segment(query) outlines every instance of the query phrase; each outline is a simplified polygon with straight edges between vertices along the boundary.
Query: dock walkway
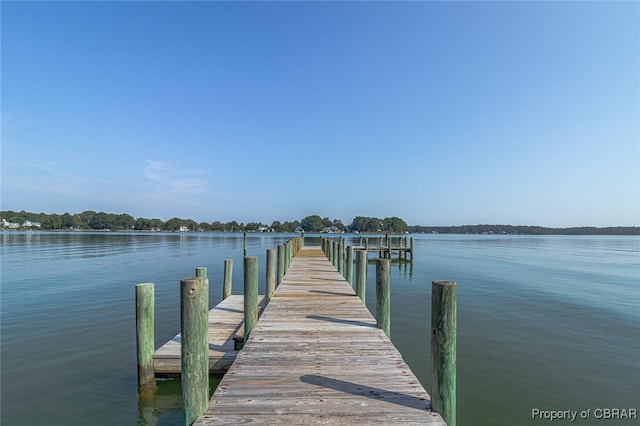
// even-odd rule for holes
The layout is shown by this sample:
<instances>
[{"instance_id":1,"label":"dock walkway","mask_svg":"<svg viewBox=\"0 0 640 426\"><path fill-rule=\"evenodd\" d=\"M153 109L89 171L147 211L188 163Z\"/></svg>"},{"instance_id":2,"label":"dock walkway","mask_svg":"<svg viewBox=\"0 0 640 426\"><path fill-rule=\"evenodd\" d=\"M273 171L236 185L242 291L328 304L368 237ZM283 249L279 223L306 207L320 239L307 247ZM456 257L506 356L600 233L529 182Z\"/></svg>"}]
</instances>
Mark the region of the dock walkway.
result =
<instances>
[{"instance_id":1,"label":"dock walkway","mask_svg":"<svg viewBox=\"0 0 640 426\"><path fill-rule=\"evenodd\" d=\"M342 425L407 424L446 425L440 415L431 411L430 397L382 330L376 327L376 321L348 284L327 259L318 247L304 247L299 251L244 347L222 380L210 401L208 411L196 420L195 425L234 424L338 424Z\"/></svg>"}]
</instances>

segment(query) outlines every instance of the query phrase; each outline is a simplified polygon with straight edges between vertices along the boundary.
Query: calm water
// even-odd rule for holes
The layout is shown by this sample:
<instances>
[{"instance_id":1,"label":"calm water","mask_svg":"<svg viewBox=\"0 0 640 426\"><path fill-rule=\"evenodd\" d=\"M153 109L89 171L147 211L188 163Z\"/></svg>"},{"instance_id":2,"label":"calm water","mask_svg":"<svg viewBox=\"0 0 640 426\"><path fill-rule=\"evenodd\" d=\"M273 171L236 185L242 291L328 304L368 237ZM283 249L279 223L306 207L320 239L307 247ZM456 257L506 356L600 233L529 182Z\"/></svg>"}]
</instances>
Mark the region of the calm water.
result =
<instances>
[{"instance_id":1,"label":"calm water","mask_svg":"<svg viewBox=\"0 0 640 426\"><path fill-rule=\"evenodd\" d=\"M395 262L392 269L392 339L425 387L430 389L428 340L431 280L450 279L458 282L458 424L462 426L530 425L550 422L531 418L532 409L578 411L601 408L640 408L640 238L632 237L424 236L415 236L416 259L413 265ZM234 259L234 293L242 292L242 234L154 234L2 232L0 236L1 272L1 425L178 425L182 417L179 381L163 381L155 400L139 401L136 386L134 284L154 281L156 294L156 347L179 332L179 279L194 275L196 266L208 266L212 306L221 300L223 259ZM249 235L248 252L259 257L262 272L266 249L276 247L292 235ZM370 263L367 300L370 309L375 310L374 265ZM591 417L590 421L578 419L575 423L640 424L640 420L603 420ZM261 272L260 290L264 292L264 276ZM568 420L556 420L552 424L570 424Z\"/></svg>"}]
</instances>

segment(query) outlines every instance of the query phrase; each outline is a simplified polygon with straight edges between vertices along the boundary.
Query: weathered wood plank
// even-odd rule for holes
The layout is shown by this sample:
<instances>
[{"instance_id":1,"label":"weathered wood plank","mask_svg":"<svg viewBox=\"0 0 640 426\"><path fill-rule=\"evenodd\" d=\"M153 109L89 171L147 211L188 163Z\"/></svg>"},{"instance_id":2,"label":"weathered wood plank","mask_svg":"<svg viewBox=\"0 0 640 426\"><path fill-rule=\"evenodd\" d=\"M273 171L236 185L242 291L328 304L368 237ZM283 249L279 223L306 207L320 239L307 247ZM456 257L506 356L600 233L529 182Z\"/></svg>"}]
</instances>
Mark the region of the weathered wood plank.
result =
<instances>
[{"instance_id":1,"label":"weathered wood plank","mask_svg":"<svg viewBox=\"0 0 640 426\"><path fill-rule=\"evenodd\" d=\"M210 374L222 374L227 371L240 351L234 349L233 336L242 336L244 332L243 322L244 316L244 300L243 295L230 295L208 312L209 366ZM180 375L181 363L180 357L181 351L181 335L178 334L155 351L153 356L154 364L154 370L156 377L175 377ZM262 304L264 296L260 295L257 303Z\"/></svg>"},{"instance_id":2,"label":"weathered wood plank","mask_svg":"<svg viewBox=\"0 0 640 426\"><path fill-rule=\"evenodd\" d=\"M430 397L384 332L376 327L376 321L348 284L317 247L304 247L297 254L250 337L213 395L208 412L196 420L195 425L236 424L411 424L446 425L441 417L431 411Z\"/></svg>"}]
</instances>

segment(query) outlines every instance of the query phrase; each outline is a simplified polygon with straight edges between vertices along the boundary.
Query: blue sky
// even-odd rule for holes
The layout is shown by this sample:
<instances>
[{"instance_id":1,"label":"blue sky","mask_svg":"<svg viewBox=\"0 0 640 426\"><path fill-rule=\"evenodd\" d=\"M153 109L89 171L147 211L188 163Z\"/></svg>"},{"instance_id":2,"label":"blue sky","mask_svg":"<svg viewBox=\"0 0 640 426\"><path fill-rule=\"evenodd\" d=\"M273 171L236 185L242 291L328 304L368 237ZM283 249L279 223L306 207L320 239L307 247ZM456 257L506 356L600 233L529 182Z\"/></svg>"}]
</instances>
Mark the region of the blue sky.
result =
<instances>
[{"instance_id":1,"label":"blue sky","mask_svg":"<svg viewBox=\"0 0 640 426\"><path fill-rule=\"evenodd\" d=\"M1 2L1 209L52 213L102 211L167 220L175 216L206 222L296 220L315 213L349 223L355 216L402 217L407 223L426 225L501 224L553 226L640 226L640 2L20 2Z\"/></svg>"}]
</instances>

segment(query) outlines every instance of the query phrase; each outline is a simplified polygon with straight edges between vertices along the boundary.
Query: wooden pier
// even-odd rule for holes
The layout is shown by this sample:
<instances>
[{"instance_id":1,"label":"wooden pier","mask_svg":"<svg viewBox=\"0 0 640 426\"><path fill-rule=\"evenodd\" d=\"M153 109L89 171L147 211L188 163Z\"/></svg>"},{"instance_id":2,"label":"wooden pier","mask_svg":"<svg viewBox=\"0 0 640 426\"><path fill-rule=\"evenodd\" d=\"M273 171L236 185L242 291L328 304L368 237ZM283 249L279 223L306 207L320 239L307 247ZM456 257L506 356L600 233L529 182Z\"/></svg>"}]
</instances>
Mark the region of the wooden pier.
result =
<instances>
[{"instance_id":1,"label":"wooden pier","mask_svg":"<svg viewBox=\"0 0 640 426\"><path fill-rule=\"evenodd\" d=\"M304 247L297 254L250 336L211 398L208 411L196 419L194 425L235 424L338 424L342 425L399 424L446 425L441 416L431 410L430 397L384 332L376 326L376 321L349 285L318 247Z\"/></svg>"},{"instance_id":2,"label":"wooden pier","mask_svg":"<svg viewBox=\"0 0 640 426\"><path fill-rule=\"evenodd\" d=\"M209 374L214 375L222 375L227 371L234 361L239 351L237 342L243 341L244 325L244 306L243 295L230 295L209 311L208 322L209 360ZM155 351L153 358L153 363L155 376L160 378L179 377L181 368L181 336L178 334ZM262 303L264 296L259 296L259 303Z\"/></svg>"}]
</instances>

